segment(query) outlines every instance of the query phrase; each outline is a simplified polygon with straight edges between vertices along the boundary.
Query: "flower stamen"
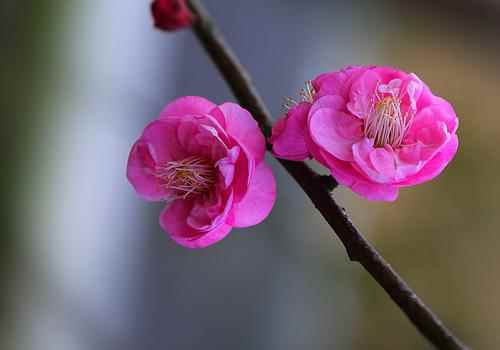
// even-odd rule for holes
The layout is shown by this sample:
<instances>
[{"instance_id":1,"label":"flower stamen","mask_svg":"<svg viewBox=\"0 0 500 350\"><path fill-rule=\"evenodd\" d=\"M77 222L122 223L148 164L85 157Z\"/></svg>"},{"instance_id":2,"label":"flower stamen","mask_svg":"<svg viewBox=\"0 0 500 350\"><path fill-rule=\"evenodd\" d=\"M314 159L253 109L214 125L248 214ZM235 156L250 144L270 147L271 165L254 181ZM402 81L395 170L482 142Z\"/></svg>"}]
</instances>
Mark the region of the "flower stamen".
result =
<instances>
[{"instance_id":1,"label":"flower stamen","mask_svg":"<svg viewBox=\"0 0 500 350\"><path fill-rule=\"evenodd\" d=\"M305 86L300 90L299 94L301 102L304 102L313 103L316 92L313 85L311 80L309 80L305 82Z\"/></svg>"},{"instance_id":2,"label":"flower stamen","mask_svg":"<svg viewBox=\"0 0 500 350\"><path fill-rule=\"evenodd\" d=\"M369 112L364 124L365 134L368 138L374 139L374 146L381 147L388 145L394 148L400 146L408 129L411 125L415 114L415 109L411 106L403 113L401 105L405 92L402 94L399 93L399 86L393 87L388 87L388 85L377 85L370 106Z\"/></svg>"},{"instance_id":3,"label":"flower stamen","mask_svg":"<svg viewBox=\"0 0 500 350\"><path fill-rule=\"evenodd\" d=\"M291 109L303 102L309 103L313 103L316 92L313 85L311 80L305 81L305 85L299 92L299 99L297 100L291 97L284 97L283 108L284 112L287 113Z\"/></svg>"},{"instance_id":4,"label":"flower stamen","mask_svg":"<svg viewBox=\"0 0 500 350\"><path fill-rule=\"evenodd\" d=\"M292 97L286 96L288 97L284 97L284 100L282 106L283 111L286 113L291 109L297 106L298 104L298 102L294 99Z\"/></svg>"},{"instance_id":5,"label":"flower stamen","mask_svg":"<svg viewBox=\"0 0 500 350\"><path fill-rule=\"evenodd\" d=\"M163 166L157 167L156 172L157 177L165 188L175 193L175 198L180 198L185 199L192 195L203 194L211 190L216 181L216 173L213 164L206 158L198 156L192 156L179 161L169 161Z\"/></svg>"}]
</instances>

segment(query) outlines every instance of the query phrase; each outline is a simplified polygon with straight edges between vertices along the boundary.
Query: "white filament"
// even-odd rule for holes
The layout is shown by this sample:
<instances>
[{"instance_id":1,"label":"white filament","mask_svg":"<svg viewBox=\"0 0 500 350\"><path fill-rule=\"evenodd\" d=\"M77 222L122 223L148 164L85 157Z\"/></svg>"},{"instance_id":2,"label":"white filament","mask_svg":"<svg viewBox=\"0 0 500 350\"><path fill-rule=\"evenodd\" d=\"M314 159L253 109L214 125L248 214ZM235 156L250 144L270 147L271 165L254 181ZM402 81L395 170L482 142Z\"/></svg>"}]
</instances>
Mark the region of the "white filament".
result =
<instances>
[{"instance_id":1,"label":"white filament","mask_svg":"<svg viewBox=\"0 0 500 350\"><path fill-rule=\"evenodd\" d=\"M413 97L414 91L414 86L410 83L406 91L400 92L400 88L401 80L395 79L386 85L377 85L372 99L367 117L365 120L365 135L369 138L374 139L374 145L377 147L382 147L389 144L392 148L400 146L408 129L411 125L415 114L415 102ZM402 99L407 92L410 99L410 106L404 114L401 109L401 105Z\"/></svg>"},{"instance_id":2,"label":"white filament","mask_svg":"<svg viewBox=\"0 0 500 350\"><path fill-rule=\"evenodd\" d=\"M210 190L215 182L215 170L211 162L204 158L199 156L192 156L179 161L171 161L162 166L157 168L156 176L160 179L163 186L168 190L175 192L177 198L182 198L184 199L193 194L201 194Z\"/></svg>"}]
</instances>

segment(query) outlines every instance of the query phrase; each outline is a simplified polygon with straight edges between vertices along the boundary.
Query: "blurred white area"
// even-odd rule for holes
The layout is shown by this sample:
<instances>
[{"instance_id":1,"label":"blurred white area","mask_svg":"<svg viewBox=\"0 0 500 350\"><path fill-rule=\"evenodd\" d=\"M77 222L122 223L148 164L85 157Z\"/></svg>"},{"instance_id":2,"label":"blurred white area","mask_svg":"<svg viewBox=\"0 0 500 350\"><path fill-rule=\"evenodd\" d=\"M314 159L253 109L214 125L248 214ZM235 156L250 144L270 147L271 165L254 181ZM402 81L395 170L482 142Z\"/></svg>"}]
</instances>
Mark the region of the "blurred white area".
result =
<instances>
[{"instance_id":1,"label":"blurred white area","mask_svg":"<svg viewBox=\"0 0 500 350\"><path fill-rule=\"evenodd\" d=\"M61 36L60 51L62 63L59 81L52 97L55 101L43 115L49 115L51 126L40 131L41 155L35 188L28 188L26 195L32 220L19 219L31 243L34 266L30 267L33 273L25 283L31 305L23 305L22 326L19 332L19 349L91 349L87 335L77 333L81 322L87 322L105 337L124 337L134 323L134 315L130 313L129 302L134 289L135 276L141 272L140 260L136 257L143 252L144 237L140 235L145 218L142 208L146 205L134 196L125 177L125 166L130 146L146 120L155 114L142 115L147 104L152 112L162 106L158 89L162 82L169 79L178 57L179 40L173 37L167 41L151 29L149 13L143 2L123 1L94 1L76 2L64 20L67 31ZM162 86L163 93L167 93L173 86Z\"/></svg>"}]
</instances>

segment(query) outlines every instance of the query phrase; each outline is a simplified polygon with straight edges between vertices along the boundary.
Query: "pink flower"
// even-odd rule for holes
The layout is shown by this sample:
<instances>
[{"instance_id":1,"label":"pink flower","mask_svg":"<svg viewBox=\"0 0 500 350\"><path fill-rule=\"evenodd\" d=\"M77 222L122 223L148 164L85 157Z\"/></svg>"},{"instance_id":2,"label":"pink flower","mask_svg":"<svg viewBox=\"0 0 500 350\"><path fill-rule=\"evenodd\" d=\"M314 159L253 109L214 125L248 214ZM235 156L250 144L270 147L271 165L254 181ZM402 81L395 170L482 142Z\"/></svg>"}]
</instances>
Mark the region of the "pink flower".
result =
<instances>
[{"instance_id":1,"label":"pink flower","mask_svg":"<svg viewBox=\"0 0 500 350\"><path fill-rule=\"evenodd\" d=\"M151 3L151 9L155 27L162 30L169 31L178 30L190 26L193 22L194 17L187 5L186 0L156 0Z\"/></svg>"},{"instance_id":2,"label":"pink flower","mask_svg":"<svg viewBox=\"0 0 500 350\"><path fill-rule=\"evenodd\" d=\"M167 105L158 118L146 126L141 136L132 147L127 166L127 177L139 195L147 200L168 202L160 217L160 225L178 243L186 247L199 248L208 246L222 239L231 231L232 227L246 227L258 224L268 216L275 202L276 192L275 180L270 168L264 161L265 143L263 135L249 112L233 103L225 103L219 106L201 97L188 96L180 98Z\"/></svg>"},{"instance_id":3,"label":"pink flower","mask_svg":"<svg viewBox=\"0 0 500 350\"><path fill-rule=\"evenodd\" d=\"M433 95L430 90L416 75L385 67L356 67L352 66L333 73L321 74L303 89L301 103L293 103L290 109L274 126L271 141L275 155L281 158L293 160L302 160L311 156L329 169L333 177L341 184L351 188L355 192L370 200L392 201L396 199L400 187L416 185L430 180L439 174L455 155L458 147L457 129L458 120L451 105L440 97Z\"/></svg>"}]
</instances>

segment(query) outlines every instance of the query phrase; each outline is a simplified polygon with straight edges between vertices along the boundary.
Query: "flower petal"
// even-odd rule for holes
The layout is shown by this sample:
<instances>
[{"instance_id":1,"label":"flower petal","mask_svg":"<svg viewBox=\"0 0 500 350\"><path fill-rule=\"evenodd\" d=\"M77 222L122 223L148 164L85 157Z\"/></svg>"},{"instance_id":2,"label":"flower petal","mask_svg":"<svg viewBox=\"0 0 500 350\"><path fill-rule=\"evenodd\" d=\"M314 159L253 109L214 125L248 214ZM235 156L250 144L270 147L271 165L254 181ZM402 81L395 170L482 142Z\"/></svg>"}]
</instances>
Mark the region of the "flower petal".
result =
<instances>
[{"instance_id":1,"label":"flower petal","mask_svg":"<svg viewBox=\"0 0 500 350\"><path fill-rule=\"evenodd\" d=\"M192 238L199 236L200 232L196 230L187 224L187 219L194 205L194 201L187 199L177 199L164 208L160 216L160 225L164 231L166 231L171 237Z\"/></svg>"},{"instance_id":2,"label":"flower petal","mask_svg":"<svg viewBox=\"0 0 500 350\"><path fill-rule=\"evenodd\" d=\"M199 115L208 114L216 105L210 101L202 97L196 96L185 96L175 100L167 105L160 114L159 118L168 118L174 116Z\"/></svg>"},{"instance_id":3,"label":"flower petal","mask_svg":"<svg viewBox=\"0 0 500 350\"><path fill-rule=\"evenodd\" d=\"M200 198L196 199L187 219L187 224L198 232L208 232L213 230L223 223L225 223L229 213L233 205L233 194L231 190L230 192L219 192L212 194L210 199Z\"/></svg>"},{"instance_id":4,"label":"flower petal","mask_svg":"<svg viewBox=\"0 0 500 350\"><path fill-rule=\"evenodd\" d=\"M350 92L349 101L347 105L347 109L354 115L363 120L369 113L371 103L373 94L377 86L382 80L381 76L377 74L374 70L367 70L353 83Z\"/></svg>"},{"instance_id":5,"label":"flower petal","mask_svg":"<svg viewBox=\"0 0 500 350\"><path fill-rule=\"evenodd\" d=\"M258 224L268 216L275 202L276 196L276 184L274 176L270 167L262 161L256 168L250 184L248 191L241 201L233 206L232 220L231 224L236 227L246 227Z\"/></svg>"},{"instance_id":6,"label":"flower petal","mask_svg":"<svg viewBox=\"0 0 500 350\"><path fill-rule=\"evenodd\" d=\"M339 71L322 74L314 79L312 83L316 92L316 97L321 97L327 95L339 95L346 99L349 97L349 91L353 82L367 70L372 67L348 66Z\"/></svg>"},{"instance_id":7,"label":"flower petal","mask_svg":"<svg viewBox=\"0 0 500 350\"><path fill-rule=\"evenodd\" d=\"M371 70L378 75L382 79L381 83L387 83L391 81L391 80L400 79L405 79L408 75L408 73L392 67L378 66L374 66Z\"/></svg>"},{"instance_id":8,"label":"flower petal","mask_svg":"<svg viewBox=\"0 0 500 350\"><path fill-rule=\"evenodd\" d=\"M321 97L314 102L310 109L309 114L310 115L314 114L316 111L322 108L327 108L340 111L345 111L346 103L344 98L339 95L327 95L322 97Z\"/></svg>"},{"instance_id":9,"label":"flower petal","mask_svg":"<svg viewBox=\"0 0 500 350\"><path fill-rule=\"evenodd\" d=\"M227 154L228 149L227 145L229 142L226 134L217 121L210 116L206 115L207 116L185 116L179 124L177 131L177 137L180 143L186 151L188 155L196 155L205 157L211 160L216 161Z\"/></svg>"},{"instance_id":10,"label":"flower petal","mask_svg":"<svg viewBox=\"0 0 500 350\"><path fill-rule=\"evenodd\" d=\"M148 124L142 133L141 140L150 146L151 156L153 157L155 164L162 164L172 160L182 159L187 156L186 150L185 149L179 140L177 134L177 129L180 122L178 118L174 118L167 120L163 120L157 119Z\"/></svg>"},{"instance_id":11,"label":"flower petal","mask_svg":"<svg viewBox=\"0 0 500 350\"><path fill-rule=\"evenodd\" d=\"M155 164L148 144L141 140L139 140L133 146L130 153L127 166L127 177L137 193L143 198L150 201L158 201L167 197L168 193L160 185L154 173L155 169Z\"/></svg>"},{"instance_id":12,"label":"flower petal","mask_svg":"<svg viewBox=\"0 0 500 350\"><path fill-rule=\"evenodd\" d=\"M403 144L411 144L418 141L418 134L420 130L427 128L434 128L440 124L445 123L447 133L454 134L458 127L458 119L451 105L441 98L435 98L435 103L419 111L415 117L404 139ZM433 142L430 140L425 144L435 144L440 142Z\"/></svg>"},{"instance_id":13,"label":"flower petal","mask_svg":"<svg viewBox=\"0 0 500 350\"><path fill-rule=\"evenodd\" d=\"M176 130L178 123L178 119L160 120L157 119L147 125L138 141L133 146L129 156L127 167L127 176L130 182L134 187L137 193L146 200L156 201L164 199L169 195L159 184L155 176L156 166L161 165L173 159L181 159L186 156L186 152L178 140L176 134Z\"/></svg>"},{"instance_id":14,"label":"flower petal","mask_svg":"<svg viewBox=\"0 0 500 350\"><path fill-rule=\"evenodd\" d=\"M259 128L257 123L249 112L238 105L234 103L225 103L211 110L210 114L216 118L220 119L221 115L224 117L225 125L225 129L229 136L235 140L251 153L252 156L258 164L264 158L265 148L265 140L263 135Z\"/></svg>"},{"instance_id":15,"label":"flower petal","mask_svg":"<svg viewBox=\"0 0 500 350\"><path fill-rule=\"evenodd\" d=\"M190 248L205 248L218 242L225 238L229 234L232 229L232 226L226 224L222 224L215 229L202 235L195 239L185 239L177 237L172 237L177 243L185 247Z\"/></svg>"},{"instance_id":16,"label":"flower petal","mask_svg":"<svg viewBox=\"0 0 500 350\"><path fill-rule=\"evenodd\" d=\"M222 182L224 186L224 188L228 188L232 183L234 178L235 168L235 164L239 156L240 150L240 146L235 146L230 149L225 157L220 159L216 162L215 166L219 171L222 178Z\"/></svg>"},{"instance_id":17,"label":"flower petal","mask_svg":"<svg viewBox=\"0 0 500 350\"><path fill-rule=\"evenodd\" d=\"M354 165L358 167L362 173L366 175L372 182L383 184L388 184L394 182L397 169L396 168L396 159L393 151L385 149L373 147L373 140L365 137L363 140L353 145Z\"/></svg>"},{"instance_id":18,"label":"flower petal","mask_svg":"<svg viewBox=\"0 0 500 350\"><path fill-rule=\"evenodd\" d=\"M209 232L201 232L195 230L187 224L187 218L191 211L194 205L193 201L187 200L176 200L169 206L164 209L160 216L160 224L163 230L167 232L174 241L183 246L189 248L203 248L213 244L223 239L231 231L232 226L223 223Z\"/></svg>"},{"instance_id":19,"label":"flower petal","mask_svg":"<svg viewBox=\"0 0 500 350\"><path fill-rule=\"evenodd\" d=\"M249 185L252 177L254 173L256 164L254 160L246 149L240 146L239 156L236 161L234 171L233 181L231 187L233 191L234 197L234 202L239 202L245 195L248 190Z\"/></svg>"},{"instance_id":20,"label":"flower petal","mask_svg":"<svg viewBox=\"0 0 500 350\"><path fill-rule=\"evenodd\" d=\"M346 162L338 159L326 152L319 150L319 154L321 157L321 163L327 167L330 170L331 174L339 184L350 188L353 184L361 179L366 180L366 177L360 173L352 167L350 162Z\"/></svg>"},{"instance_id":21,"label":"flower petal","mask_svg":"<svg viewBox=\"0 0 500 350\"><path fill-rule=\"evenodd\" d=\"M311 104L303 102L289 110L287 114L277 121L273 127L273 134L270 141L273 145L273 152L277 157L290 160L303 160L309 158L309 154L304 140L304 136L308 114Z\"/></svg>"},{"instance_id":22,"label":"flower petal","mask_svg":"<svg viewBox=\"0 0 500 350\"><path fill-rule=\"evenodd\" d=\"M388 178L394 178L396 171L396 164L394 154L384 148L376 148L370 153L369 157L372 164L376 171L377 171L385 177Z\"/></svg>"},{"instance_id":23,"label":"flower petal","mask_svg":"<svg viewBox=\"0 0 500 350\"><path fill-rule=\"evenodd\" d=\"M338 183L349 188L354 192L368 200L379 201L394 201L398 195L398 187L390 184L380 184L372 182L352 166L350 162L341 161L326 153L322 152L324 161L327 163L332 175Z\"/></svg>"},{"instance_id":24,"label":"flower petal","mask_svg":"<svg viewBox=\"0 0 500 350\"><path fill-rule=\"evenodd\" d=\"M419 184L428 181L432 179L441 173L455 155L458 149L458 138L455 134L450 137L450 139L431 160L428 161L418 173L405 179L405 180L398 183L398 186L411 186Z\"/></svg>"},{"instance_id":25,"label":"flower petal","mask_svg":"<svg viewBox=\"0 0 500 350\"><path fill-rule=\"evenodd\" d=\"M309 125L310 135L313 141L319 146L339 159L349 161L353 161L352 149L352 145L362 139L363 135L362 126L362 121L349 114L328 108L322 108L317 110L309 116Z\"/></svg>"},{"instance_id":26,"label":"flower petal","mask_svg":"<svg viewBox=\"0 0 500 350\"><path fill-rule=\"evenodd\" d=\"M367 182L357 182L350 188L355 192L365 198L372 201L394 201L398 198L399 190L397 186L388 185L384 184L379 184Z\"/></svg>"}]
</instances>

